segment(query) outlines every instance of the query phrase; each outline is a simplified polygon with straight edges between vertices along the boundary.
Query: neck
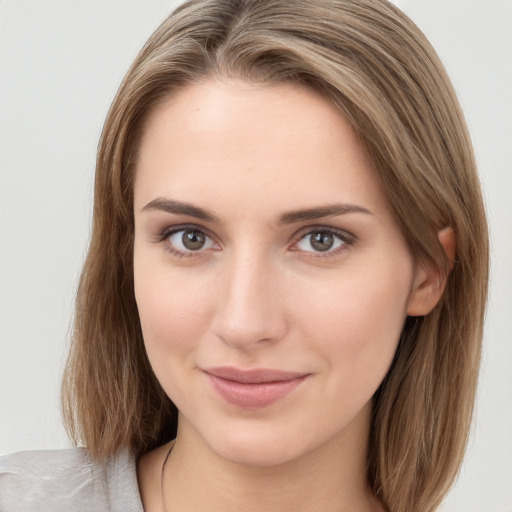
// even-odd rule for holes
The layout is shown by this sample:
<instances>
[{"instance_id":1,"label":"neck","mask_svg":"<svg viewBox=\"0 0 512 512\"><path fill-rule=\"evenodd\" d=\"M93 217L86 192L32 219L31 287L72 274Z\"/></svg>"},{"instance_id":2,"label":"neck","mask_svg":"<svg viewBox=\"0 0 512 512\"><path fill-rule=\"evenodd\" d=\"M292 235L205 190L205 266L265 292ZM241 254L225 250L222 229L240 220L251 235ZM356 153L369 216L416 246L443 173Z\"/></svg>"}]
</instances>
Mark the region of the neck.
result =
<instances>
[{"instance_id":1,"label":"neck","mask_svg":"<svg viewBox=\"0 0 512 512\"><path fill-rule=\"evenodd\" d=\"M236 463L221 457L212 450L183 419L179 428L175 446L166 464L163 482L163 491L167 510L175 512L237 511L258 512L269 510L280 512L292 510L299 512L309 512L319 510L326 512L373 512L383 510L369 488L366 479L366 459L367 429L355 424L354 434L336 436L325 443L310 450L291 460L268 466L253 466ZM168 450L167 446L161 453L158 460L162 462Z\"/></svg>"}]
</instances>

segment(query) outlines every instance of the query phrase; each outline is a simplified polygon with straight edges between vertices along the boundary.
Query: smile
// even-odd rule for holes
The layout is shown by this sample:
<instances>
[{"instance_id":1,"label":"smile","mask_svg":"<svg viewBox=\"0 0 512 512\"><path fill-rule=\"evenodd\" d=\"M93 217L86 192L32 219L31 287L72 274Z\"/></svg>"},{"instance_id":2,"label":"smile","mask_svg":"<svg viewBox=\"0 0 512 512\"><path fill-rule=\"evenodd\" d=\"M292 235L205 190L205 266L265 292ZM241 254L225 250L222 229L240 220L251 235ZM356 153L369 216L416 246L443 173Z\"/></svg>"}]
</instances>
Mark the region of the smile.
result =
<instances>
[{"instance_id":1,"label":"smile","mask_svg":"<svg viewBox=\"0 0 512 512\"><path fill-rule=\"evenodd\" d=\"M268 369L243 370L231 367L206 368L203 371L215 392L230 404L242 408L261 408L272 404L285 397L294 390L307 378L309 374Z\"/></svg>"}]
</instances>

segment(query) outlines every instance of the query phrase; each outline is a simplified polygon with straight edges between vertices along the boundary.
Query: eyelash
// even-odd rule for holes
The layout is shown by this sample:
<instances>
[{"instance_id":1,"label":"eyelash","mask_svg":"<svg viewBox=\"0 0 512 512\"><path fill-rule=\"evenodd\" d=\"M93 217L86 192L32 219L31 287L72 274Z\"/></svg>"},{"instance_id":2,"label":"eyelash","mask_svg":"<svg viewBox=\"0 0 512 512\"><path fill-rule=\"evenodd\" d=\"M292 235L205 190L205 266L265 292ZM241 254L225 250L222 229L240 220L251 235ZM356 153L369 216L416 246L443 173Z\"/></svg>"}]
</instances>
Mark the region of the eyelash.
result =
<instances>
[{"instance_id":1,"label":"eyelash","mask_svg":"<svg viewBox=\"0 0 512 512\"><path fill-rule=\"evenodd\" d=\"M355 236L345 231L325 226L310 226L298 232L297 239L292 246L292 248L297 245L308 236L317 235L317 234L333 236L341 241L341 245L333 250L321 251L300 251L300 249L291 249L298 252L306 252L310 257L319 258L327 258L334 257L345 251L356 242Z\"/></svg>"},{"instance_id":2,"label":"eyelash","mask_svg":"<svg viewBox=\"0 0 512 512\"><path fill-rule=\"evenodd\" d=\"M325 226L310 226L303 229L295 236L296 240L291 246L291 250L295 252L306 252L310 257L319 258L327 258L336 256L345 251L356 242L356 237L348 232ZM169 242L165 244L165 249L174 256L181 258L199 256L204 250L192 251L181 251L171 244L168 240L171 236L182 231L196 231L204 234L208 239L213 240L213 237L209 235L207 230L195 225L179 225L164 229L158 236L155 241L159 243ZM315 234L330 235L342 241L341 245L333 250L321 251L303 251L293 248L309 235L317 235Z\"/></svg>"},{"instance_id":3,"label":"eyelash","mask_svg":"<svg viewBox=\"0 0 512 512\"><path fill-rule=\"evenodd\" d=\"M209 239L213 240L213 236L212 238L205 229L194 225L180 225L176 226L170 227L164 229L157 238L155 242L160 243L169 242L165 244L165 249L169 252L174 256L181 258L186 257L190 257L199 256L203 251L200 250L196 251L181 251L171 244L168 240L171 236L182 231L196 231L202 233Z\"/></svg>"}]
</instances>

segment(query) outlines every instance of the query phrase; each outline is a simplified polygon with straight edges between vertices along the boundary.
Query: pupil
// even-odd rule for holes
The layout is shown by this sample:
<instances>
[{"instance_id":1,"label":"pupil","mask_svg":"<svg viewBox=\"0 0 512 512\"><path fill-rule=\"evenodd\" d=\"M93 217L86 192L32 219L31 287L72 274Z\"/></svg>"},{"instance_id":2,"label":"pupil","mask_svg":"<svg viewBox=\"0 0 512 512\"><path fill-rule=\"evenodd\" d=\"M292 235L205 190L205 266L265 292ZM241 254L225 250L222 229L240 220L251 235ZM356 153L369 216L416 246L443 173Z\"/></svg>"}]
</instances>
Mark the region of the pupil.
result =
<instances>
[{"instance_id":1,"label":"pupil","mask_svg":"<svg viewBox=\"0 0 512 512\"><path fill-rule=\"evenodd\" d=\"M324 252L330 249L333 245L334 241L333 236L327 233L317 233L312 236L311 241L311 245L318 251Z\"/></svg>"},{"instance_id":2,"label":"pupil","mask_svg":"<svg viewBox=\"0 0 512 512\"><path fill-rule=\"evenodd\" d=\"M205 243L205 234L198 231L184 231L182 238L183 245L188 249L193 251L201 249Z\"/></svg>"}]
</instances>

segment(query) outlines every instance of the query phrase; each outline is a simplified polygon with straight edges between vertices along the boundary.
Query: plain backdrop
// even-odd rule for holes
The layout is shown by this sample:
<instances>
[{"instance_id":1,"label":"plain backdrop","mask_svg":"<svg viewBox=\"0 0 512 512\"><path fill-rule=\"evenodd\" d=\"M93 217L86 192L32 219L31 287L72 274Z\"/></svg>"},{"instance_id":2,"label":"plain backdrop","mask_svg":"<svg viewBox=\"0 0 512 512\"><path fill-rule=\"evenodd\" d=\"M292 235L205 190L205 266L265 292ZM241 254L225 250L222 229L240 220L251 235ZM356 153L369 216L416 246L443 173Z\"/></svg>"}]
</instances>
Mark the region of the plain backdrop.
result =
<instances>
[{"instance_id":1,"label":"plain backdrop","mask_svg":"<svg viewBox=\"0 0 512 512\"><path fill-rule=\"evenodd\" d=\"M59 406L59 381L66 353L75 290L89 235L95 151L104 116L125 71L146 39L178 2L169 0L38 0L0 0L0 453L29 449L69 447L60 419ZM442 510L456 512L512 512L512 140L512 2L508 0L396 0L428 36L444 62L460 96L474 140L491 225L492 247L491 293L486 326L483 363L474 427L463 469Z\"/></svg>"}]
</instances>

